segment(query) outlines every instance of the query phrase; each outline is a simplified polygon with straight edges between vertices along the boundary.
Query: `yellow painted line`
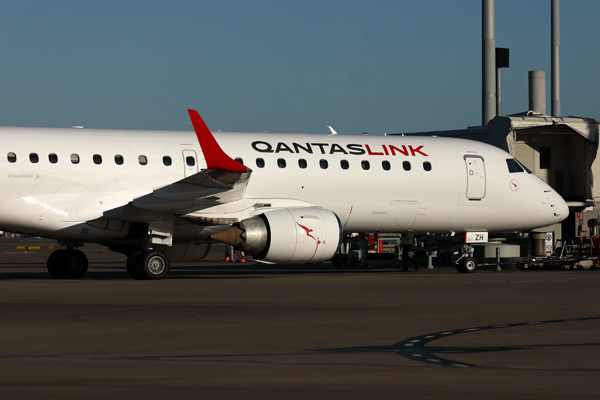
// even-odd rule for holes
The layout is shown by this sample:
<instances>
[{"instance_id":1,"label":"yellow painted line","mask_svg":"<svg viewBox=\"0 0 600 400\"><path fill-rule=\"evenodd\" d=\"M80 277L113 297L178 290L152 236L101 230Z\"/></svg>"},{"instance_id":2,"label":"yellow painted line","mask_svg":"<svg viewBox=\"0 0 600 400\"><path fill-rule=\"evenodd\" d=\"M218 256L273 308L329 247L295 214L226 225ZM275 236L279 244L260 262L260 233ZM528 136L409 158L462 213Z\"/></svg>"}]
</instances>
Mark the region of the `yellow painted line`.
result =
<instances>
[{"instance_id":1,"label":"yellow painted line","mask_svg":"<svg viewBox=\"0 0 600 400\"><path fill-rule=\"evenodd\" d=\"M40 250L40 247L38 246L17 246L17 250Z\"/></svg>"}]
</instances>

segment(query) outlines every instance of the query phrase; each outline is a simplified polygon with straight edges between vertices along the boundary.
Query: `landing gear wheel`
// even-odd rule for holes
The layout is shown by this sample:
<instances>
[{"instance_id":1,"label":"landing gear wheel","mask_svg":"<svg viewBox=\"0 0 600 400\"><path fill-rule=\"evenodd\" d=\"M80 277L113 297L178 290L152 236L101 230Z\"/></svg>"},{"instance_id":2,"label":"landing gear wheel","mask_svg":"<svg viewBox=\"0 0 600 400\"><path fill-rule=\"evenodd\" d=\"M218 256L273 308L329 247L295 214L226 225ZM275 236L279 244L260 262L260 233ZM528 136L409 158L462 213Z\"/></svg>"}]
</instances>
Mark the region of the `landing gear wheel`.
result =
<instances>
[{"instance_id":1,"label":"landing gear wheel","mask_svg":"<svg viewBox=\"0 0 600 400\"><path fill-rule=\"evenodd\" d=\"M47 269L51 276L58 279L75 279L83 277L87 273L88 267L88 260L84 253L79 250L73 249L60 249L52 252L47 261Z\"/></svg>"},{"instance_id":2,"label":"landing gear wheel","mask_svg":"<svg viewBox=\"0 0 600 400\"><path fill-rule=\"evenodd\" d=\"M143 279L143 277L138 268L140 255L139 253L134 253L128 257L126 265L127 271L129 275L132 279L139 280Z\"/></svg>"},{"instance_id":3,"label":"landing gear wheel","mask_svg":"<svg viewBox=\"0 0 600 400\"><path fill-rule=\"evenodd\" d=\"M472 273L476 272L477 268L477 263L475 259L470 257L463 260L462 264L460 264L456 266L457 271L460 273Z\"/></svg>"},{"instance_id":4,"label":"landing gear wheel","mask_svg":"<svg viewBox=\"0 0 600 400\"><path fill-rule=\"evenodd\" d=\"M464 260L463 264L463 268L465 273L472 273L476 272L478 266L476 260L473 258L468 258Z\"/></svg>"},{"instance_id":5,"label":"landing gear wheel","mask_svg":"<svg viewBox=\"0 0 600 400\"><path fill-rule=\"evenodd\" d=\"M331 259L331 262L334 268L343 268L347 266L348 262L348 255L346 254L341 254L337 255Z\"/></svg>"},{"instance_id":6,"label":"landing gear wheel","mask_svg":"<svg viewBox=\"0 0 600 400\"><path fill-rule=\"evenodd\" d=\"M60 255L58 262L61 273L63 273L65 278L72 279L77 279L83 277L87 273L88 267L88 260L84 253L76 249L66 250L66 251Z\"/></svg>"},{"instance_id":7,"label":"landing gear wheel","mask_svg":"<svg viewBox=\"0 0 600 400\"><path fill-rule=\"evenodd\" d=\"M167 275L169 268L169 262L167 257L161 251L147 251L142 253L138 259L137 266L138 264L138 270L142 277L142 279L159 280L163 278Z\"/></svg>"},{"instance_id":8,"label":"landing gear wheel","mask_svg":"<svg viewBox=\"0 0 600 400\"><path fill-rule=\"evenodd\" d=\"M47 261L47 269L50 275L54 278L61 279L66 278L59 267L59 260L63 254L68 250L64 249L59 249L53 252L52 252Z\"/></svg>"}]
</instances>

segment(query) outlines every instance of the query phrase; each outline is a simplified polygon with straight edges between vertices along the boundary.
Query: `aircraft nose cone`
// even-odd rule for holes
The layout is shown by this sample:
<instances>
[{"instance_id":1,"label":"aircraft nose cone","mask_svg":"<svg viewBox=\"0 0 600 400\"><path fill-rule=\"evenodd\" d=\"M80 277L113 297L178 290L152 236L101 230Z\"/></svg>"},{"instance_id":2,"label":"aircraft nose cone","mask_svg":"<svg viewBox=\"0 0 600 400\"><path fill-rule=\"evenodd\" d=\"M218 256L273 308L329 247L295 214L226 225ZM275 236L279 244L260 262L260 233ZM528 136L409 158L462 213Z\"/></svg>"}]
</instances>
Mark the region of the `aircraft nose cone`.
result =
<instances>
[{"instance_id":1,"label":"aircraft nose cone","mask_svg":"<svg viewBox=\"0 0 600 400\"><path fill-rule=\"evenodd\" d=\"M555 198L554 211L554 215L557 219L558 217L558 222L565 220L568 216L570 211L568 206L562 197L557 193L556 192Z\"/></svg>"}]
</instances>

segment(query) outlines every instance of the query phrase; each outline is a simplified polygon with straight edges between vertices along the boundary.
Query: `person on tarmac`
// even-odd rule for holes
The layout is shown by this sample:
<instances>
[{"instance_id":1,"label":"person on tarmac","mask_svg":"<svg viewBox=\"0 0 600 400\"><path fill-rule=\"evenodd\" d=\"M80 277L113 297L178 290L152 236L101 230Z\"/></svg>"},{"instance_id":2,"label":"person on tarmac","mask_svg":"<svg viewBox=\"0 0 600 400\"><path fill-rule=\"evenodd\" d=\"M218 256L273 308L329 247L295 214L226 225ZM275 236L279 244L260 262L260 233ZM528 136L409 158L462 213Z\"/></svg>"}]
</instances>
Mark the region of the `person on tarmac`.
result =
<instances>
[{"instance_id":1,"label":"person on tarmac","mask_svg":"<svg viewBox=\"0 0 600 400\"><path fill-rule=\"evenodd\" d=\"M402 255L403 267L402 271L408 271L408 262L412 263L415 269L415 271L418 270L418 265L413 258L409 257L409 252L413 249L414 234L410 233L405 233L402 237L401 243L402 249Z\"/></svg>"}]
</instances>

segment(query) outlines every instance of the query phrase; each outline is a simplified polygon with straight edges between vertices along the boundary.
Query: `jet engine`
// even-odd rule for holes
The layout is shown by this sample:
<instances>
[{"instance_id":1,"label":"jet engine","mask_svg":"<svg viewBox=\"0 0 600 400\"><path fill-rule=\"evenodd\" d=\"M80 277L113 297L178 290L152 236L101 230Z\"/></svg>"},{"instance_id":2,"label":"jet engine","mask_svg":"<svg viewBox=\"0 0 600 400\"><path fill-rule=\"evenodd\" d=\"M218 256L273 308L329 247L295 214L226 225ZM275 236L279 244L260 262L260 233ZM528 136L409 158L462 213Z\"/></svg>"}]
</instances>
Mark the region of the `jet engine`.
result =
<instances>
[{"instance_id":1,"label":"jet engine","mask_svg":"<svg viewBox=\"0 0 600 400\"><path fill-rule=\"evenodd\" d=\"M298 208L279 208L266 211L262 214L244 220L223 231L213 234L210 238L232 245L237 249L251 255L257 260L274 263L296 263L317 262L330 260L338 251L342 237L342 227L339 219L335 213L329 210L315 207L300 207Z\"/></svg>"}]
</instances>

